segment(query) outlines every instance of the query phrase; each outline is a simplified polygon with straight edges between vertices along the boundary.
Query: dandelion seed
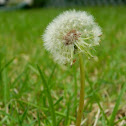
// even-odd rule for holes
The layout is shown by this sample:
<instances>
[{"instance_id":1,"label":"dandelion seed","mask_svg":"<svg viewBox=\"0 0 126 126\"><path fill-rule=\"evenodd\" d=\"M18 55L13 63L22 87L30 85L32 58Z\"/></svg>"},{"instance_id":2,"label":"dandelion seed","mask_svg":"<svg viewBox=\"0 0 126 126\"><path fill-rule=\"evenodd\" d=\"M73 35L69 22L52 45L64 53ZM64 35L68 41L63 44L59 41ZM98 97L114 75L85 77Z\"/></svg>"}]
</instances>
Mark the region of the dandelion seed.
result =
<instances>
[{"instance_id":1,"label":"dandelion seed","mask_svg":"<svg viewBox=\"0 0 126 126\"><path fill-rule=\"evenodd\" d=\"M68 63L72 64L75 58L73 54L78 53L83 53L88 56L88 58L92 57L92 55L90 53L91 48L97 45L99 45L100 39L100 37L102 34L100 27L94 22L94 18L90 15L87 13L83 11L78 11L72 10L74 11L67 11L63 13L54 19L48 26L43 37L44 41L44 45L47 50L51 52L55 61L60 64L64 64Z\"/></svg>"}]
</instances>

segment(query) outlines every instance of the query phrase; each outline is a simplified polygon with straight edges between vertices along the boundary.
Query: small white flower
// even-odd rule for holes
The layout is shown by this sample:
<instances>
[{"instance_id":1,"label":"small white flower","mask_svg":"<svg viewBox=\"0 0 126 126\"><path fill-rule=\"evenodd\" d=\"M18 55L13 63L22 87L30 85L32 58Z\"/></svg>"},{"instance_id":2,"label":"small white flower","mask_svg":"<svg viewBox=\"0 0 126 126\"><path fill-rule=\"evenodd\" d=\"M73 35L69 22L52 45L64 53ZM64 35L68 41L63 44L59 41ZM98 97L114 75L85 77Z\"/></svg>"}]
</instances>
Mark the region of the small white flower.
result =
<instances>
[{"instance_id":1,"label":"small white flower","mask_svg":"<svg viewBox=\"0 0 126 126\"><path fill-rule=\"evenodd\" d=\"M72 10L74 11L67 11L63 13L54 19L48 26L46 30L44 36L43 34L44 44L45 48L53 54L54 60L60 64L64 64L69 63L73 64L74 60L74 54L77 53L83 53L87 55L88 57L92 57L92 56L89 51L91 50L93 46L99 45L100 37L102 33L100 27L94 22L94 18L90 15L83 11L78 11Z\"/></svg>"}]
</instances>

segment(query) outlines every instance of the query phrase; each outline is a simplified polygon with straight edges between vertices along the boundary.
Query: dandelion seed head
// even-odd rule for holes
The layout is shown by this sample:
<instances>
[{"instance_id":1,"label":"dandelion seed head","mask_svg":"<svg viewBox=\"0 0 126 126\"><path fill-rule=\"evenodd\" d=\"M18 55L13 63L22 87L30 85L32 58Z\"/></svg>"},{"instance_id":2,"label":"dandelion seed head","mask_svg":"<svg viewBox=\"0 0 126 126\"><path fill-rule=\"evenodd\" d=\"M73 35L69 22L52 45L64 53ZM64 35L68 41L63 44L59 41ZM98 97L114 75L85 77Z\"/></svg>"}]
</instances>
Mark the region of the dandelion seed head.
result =
<instances>
[{"instance_id":1,"label":"dandelion seed head","mask_svg":"<svg viewBox=\"0 0 126 126\"><path fill-rule=\"evenodd\" d=\"M87 55L88 57L92 57L92 55L90 53L90 49L95 46L100 44L99 43L101 34L102 34L101 29L98 25L98 24L94 22L94 18L86 12L84 11L78 11L72 10L74 11L66 11L61 14L52 21L47 27L43 36L44 44L45 48L52 53L54 59L57 63L62 64L71 63L71 64L75 61L74 56L75 48L77 51L75 52L79 53L83 53Z\"/></svg>"}]
</instances>

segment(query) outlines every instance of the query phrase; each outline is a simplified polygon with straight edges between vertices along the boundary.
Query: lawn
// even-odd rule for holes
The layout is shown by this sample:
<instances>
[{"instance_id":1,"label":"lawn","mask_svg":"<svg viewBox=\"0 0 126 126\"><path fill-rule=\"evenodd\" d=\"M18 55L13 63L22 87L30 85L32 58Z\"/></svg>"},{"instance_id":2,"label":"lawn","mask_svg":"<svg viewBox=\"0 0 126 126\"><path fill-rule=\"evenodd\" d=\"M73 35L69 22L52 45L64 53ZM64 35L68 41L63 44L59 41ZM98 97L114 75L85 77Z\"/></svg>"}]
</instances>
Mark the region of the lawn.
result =
<instances>
[{"instance_id":1,"label":"lawn","mask_svg":"<svg viewBox=\"0 0 126 126\"><path fill-rule=\"evenodd\" d=\"M78 59L76 62L71 68L70 65L59 65L54 62L50 53L44 49L41 37L46 27L53 18L62 12L69 9L66 9L43 8L45 9L37 9L8 12L0 12L0 126L53 126L53 120L56 115L56 126L65 126L74 125L76 121L77 109L79 102L79 86L80 88L79 64ZM126 7L99 7L87 8L81 7L80 10L85 10L92 14L96 19L96 20L102 28L103 32L101 44L96 48L95 57L89 60L84 55L84 62L86 74L86 86L85 90L86 94L85 96L84 115L82 121L82 126L95 126L94 124L97 120L97 126L126 126L126 94L125 90L126 80L126 13ZM41 70L40 74L37 65ZM53 107L55 112L51 111Z\"/></svg>"}]
</instances>

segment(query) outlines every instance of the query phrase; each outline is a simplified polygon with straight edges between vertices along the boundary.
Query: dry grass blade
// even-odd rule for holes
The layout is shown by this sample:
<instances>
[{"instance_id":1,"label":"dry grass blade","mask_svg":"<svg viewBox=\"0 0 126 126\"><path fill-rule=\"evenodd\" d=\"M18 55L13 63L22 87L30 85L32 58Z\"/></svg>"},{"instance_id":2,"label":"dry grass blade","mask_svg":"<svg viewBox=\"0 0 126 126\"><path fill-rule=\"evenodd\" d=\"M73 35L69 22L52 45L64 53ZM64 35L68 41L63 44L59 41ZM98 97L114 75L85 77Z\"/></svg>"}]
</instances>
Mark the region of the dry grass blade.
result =
<instances>
[{"instance_id":1,"label":"dry grass blade","mask_svg":"<svg viewBox=\"0 0 126 126\"><path fill-rule=\"evenodd\" d=\"M99 108L97 113L95 122L93 126L97 126L97 124L100 112L100 110Z\"/></svg>"}]
</instances>

